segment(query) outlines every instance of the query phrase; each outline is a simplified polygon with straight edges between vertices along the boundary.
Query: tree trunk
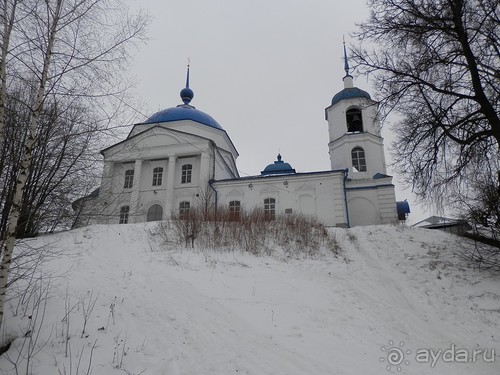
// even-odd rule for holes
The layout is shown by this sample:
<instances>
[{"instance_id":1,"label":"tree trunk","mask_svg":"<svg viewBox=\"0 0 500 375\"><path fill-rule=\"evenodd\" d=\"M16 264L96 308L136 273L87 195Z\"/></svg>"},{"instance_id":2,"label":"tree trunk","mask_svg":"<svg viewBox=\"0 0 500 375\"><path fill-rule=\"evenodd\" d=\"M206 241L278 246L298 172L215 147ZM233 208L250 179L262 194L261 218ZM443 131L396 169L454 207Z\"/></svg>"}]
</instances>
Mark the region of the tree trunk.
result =
<instances>
[{"instance_id":1,"label":"tree trunk","mask_svg":"<svg viewBox=\"0 0 500 375\"><path fill-rule=\"evenodd\" d=\"M6 61L9 49L10 39L12 28L13 27L17 4L17 0L12 3L12 8L9 15L8 4L8 0L3 0L3 17L4 21L1 53L0 62L0 145L3 145L5 126L5 105L7 93L6 70Z\"/></svg>"},{"instance_id":2,"label":"tree trunk","mask_svg":"<svg viewBox=\"0 0 500 375\"><path fill-rule=\"evenodd\" d=\"M49 67L53 50L55 38L58 28L62 0L57 0L55 9L52 14L53 16L44 57L43 68L39 80L39 84L35 101L32 110L30 118L29 135L27 141L24 146L24 156L20 166L20 173L16 183L14 198L9 216L9 222L5 241L2 245L2 261L0 267L0 327L2 326L8 281L8 277L14 248L24 189L26 182L28 171L32 160L31 156L36 134L36 128L39 116L42 110ZM46 7L50 7L49 2Z\"/></svg>"}]
</instances>

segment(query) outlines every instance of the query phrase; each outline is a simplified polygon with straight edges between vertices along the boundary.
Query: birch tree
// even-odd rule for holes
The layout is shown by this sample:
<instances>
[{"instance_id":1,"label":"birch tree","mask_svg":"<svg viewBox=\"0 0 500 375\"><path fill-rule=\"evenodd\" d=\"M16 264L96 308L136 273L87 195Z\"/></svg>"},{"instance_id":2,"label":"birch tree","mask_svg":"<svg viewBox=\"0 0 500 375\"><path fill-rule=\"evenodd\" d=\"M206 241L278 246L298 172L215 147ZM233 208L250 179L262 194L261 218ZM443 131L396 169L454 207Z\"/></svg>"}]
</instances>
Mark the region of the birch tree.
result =
<instances>
[{"instance_id":1,"label":"birch tree","mask_svg":"<svg viewBox=\"0 0 500 375\"><path fill-rule=\"evenodd\" d=\"M24 197L28 189L27 182L30 168L34 165L33 149L40 134L36 132L41 119L50 104L54 105L59 101L69 101L74 100L104 114L107 108L103 103L105 98L120 95L125 87L120 84L119 74L126 69L130 48L143 39L147 20L142 13L131 17L120 0L2 0L0 13L2 37L0 71L1 90L0 95L0 144L4 144L6 117L5 105L10 87L21 87L30 94L22 103L28 110L26 121L27 134L25 139L11 206L9 210L5 238L1 243L0 288L0 326L3 320L9 272Z\"/></svg>"}]
</instances>

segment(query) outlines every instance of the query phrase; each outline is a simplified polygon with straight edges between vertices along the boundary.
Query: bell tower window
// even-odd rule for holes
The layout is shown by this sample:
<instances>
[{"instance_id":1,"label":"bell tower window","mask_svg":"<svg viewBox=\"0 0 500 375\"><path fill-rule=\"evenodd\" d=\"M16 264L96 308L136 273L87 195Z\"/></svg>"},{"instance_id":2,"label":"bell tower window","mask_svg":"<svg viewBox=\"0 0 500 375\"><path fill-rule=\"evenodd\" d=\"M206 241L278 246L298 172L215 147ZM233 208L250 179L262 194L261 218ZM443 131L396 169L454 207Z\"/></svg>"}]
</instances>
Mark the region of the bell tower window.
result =
<instances>
[{"instance_id":1,"label":"bell tower window","mask_svg":"<svg viewBox=\"0 0 500 375\"><path fill-rule=\"evenodd\" d=\"M364 149L358 146L354 148L353 148L351 152L353 169L353 172L366 172L367 168L366 167L366 161Z\"/></svg>"},{"instance_id":2,"label":"bell tower window","mask_svg":"<svg viewBox=\"0 0 500 375\"><path fill-rule=\"evenodd\" d=\"M347 128L347 132L351 133L352 132L363 132L363 128L362 113L360 109L356 108L352 108L348 110L347 110L346 114Z\"/></svg>"}]
</instances>

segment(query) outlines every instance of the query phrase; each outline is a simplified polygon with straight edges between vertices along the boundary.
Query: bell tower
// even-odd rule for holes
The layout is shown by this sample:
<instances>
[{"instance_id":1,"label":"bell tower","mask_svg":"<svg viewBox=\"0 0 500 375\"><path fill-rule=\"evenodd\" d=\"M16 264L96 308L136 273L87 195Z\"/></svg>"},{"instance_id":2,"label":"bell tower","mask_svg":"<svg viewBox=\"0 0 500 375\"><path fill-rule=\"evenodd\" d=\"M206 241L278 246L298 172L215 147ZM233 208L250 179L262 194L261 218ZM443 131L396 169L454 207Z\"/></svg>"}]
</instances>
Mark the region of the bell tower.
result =
<instances>
[{"instance_id":1,"label":"bell tower","mask_svg":"<svg viewBox=\"0 0 500 375\"><path fill-rule=\"evenodd\" d=\"M353 86L353 78L350 74L346 48L344 42L344 69L346 74L343 78L344 88L333 97L330 106L325 109L325 113L329 131L329 151L332 170L339 169L349 169L349 179L363 179L372 178L378 174L386 175L386 167L383 140L380 125L376 117L378 103L371 99L369 93Z\"/></svg>"}]
</instances>

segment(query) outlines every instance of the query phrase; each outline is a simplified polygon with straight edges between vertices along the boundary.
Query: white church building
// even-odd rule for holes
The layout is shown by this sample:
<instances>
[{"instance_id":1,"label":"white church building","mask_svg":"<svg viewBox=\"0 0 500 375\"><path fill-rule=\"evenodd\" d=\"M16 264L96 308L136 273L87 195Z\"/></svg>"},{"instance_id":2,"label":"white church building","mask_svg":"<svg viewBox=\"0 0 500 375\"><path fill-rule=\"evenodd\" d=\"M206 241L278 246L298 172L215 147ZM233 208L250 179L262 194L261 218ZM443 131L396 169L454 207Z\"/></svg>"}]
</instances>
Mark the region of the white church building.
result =
<instances>
[{"instance_id":1,"label":"white church building","mask_svg":"<svg viewBox=\"0 0 500 375\"><path fill-rule=\"evenodd\" d=\"M239 177L236 163L238 153L228 134L215 119L191 105L194 94L189 87L189 66L186 86L180 93L183 104L157 112L142 123L135 124L126 139L103 150L104 164L100 188L88 196L75 202L74 207L79 213L78 224L97 223L133 223L168 219L173 215L185 214L200 204L200 197L205 197L207 191L213 197L209 203L214 209L227 208L234 213L261 207L269 217L279 214L299 213L314 217L326 226L347 227L398 222L398 206L403 216L410 211L407 205L397 205L392 177L387 175L383 141L380 124L376 120L377 104L368 93L354 86L346 56L345 65L344 89L334 95L325 111L329 134L328 146L332 169L323 171L297 172L278 155L277 160L265 167L258 176Z\"/></svg>"}]
</instances>

